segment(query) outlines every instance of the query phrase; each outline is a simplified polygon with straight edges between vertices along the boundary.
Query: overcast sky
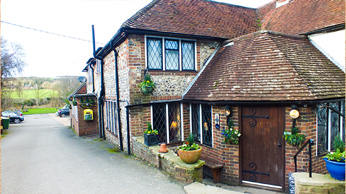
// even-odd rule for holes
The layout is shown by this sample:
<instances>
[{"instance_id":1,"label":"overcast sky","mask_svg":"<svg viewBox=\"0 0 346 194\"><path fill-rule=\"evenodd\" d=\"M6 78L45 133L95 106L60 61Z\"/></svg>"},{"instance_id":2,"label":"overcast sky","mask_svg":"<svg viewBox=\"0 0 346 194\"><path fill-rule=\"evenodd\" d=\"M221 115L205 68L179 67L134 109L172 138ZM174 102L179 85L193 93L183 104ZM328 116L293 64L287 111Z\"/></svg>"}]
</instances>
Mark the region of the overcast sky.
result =
<instances>
[{"instance_id":1,"label":"overcast sky","mask_svg":"<svg viewBox=\"0 0 346 194\"><path fill-rule=\"evenodd\" d=\"M150 0L1 0L1 21L1 36L11 42L19 43L23 48L26 55L26 60L27 64L21 76L28 76L51 77L71 75L78 76L86 74L81 72L86 65L86 61L92 56L91 29L91 25L95 25L95 30L96 42L99 42L96 47L101 47L109 41L119 28L122 23L134 14L140 9L152 1ZM223 2L256 8L273 0L219 0ZM89 41L84 41L41 32L36 30L48 31L57 34L83 39ZM4 22L32 28L28 29L8 24Z\"/></svg>"}]
</instances>

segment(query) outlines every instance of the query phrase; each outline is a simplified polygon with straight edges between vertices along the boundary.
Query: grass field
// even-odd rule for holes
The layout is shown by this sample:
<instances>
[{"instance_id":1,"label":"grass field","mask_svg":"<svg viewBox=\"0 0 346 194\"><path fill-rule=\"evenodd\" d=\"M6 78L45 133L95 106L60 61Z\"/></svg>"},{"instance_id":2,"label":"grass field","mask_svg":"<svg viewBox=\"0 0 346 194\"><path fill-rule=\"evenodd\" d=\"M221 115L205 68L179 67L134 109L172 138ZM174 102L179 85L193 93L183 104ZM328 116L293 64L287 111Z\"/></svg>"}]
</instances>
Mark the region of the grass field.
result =
<instances>
[{"instance_id":1,"label":"grass field","mask_svg":"<svg viewBox=\"0 0 346 194\"><path fill-rule=\"evenodd\" d=\"M37 114L42 114L55 113L59 110L55 108L38 108L36 109L28 109L28 112L23 112L24 115Z\"/></svg>"},{"instance_id":2,"label":"grass field","mask_svg":"<svg viewBox=\"0 0 346 194\"><path fill-rule=\"evenodd\" d=\"M41 89L40 92L40 98L51 98L55 96L57 96L57 92L53 90L45 89ZM23 95L25 99L34 99L36 98L35 94L35 90L23 90ZM11 91L11 98L14 99L20 99L20 97L19 97L17 92L13 91L12 93Z\"/></svg>"}]
</instances>

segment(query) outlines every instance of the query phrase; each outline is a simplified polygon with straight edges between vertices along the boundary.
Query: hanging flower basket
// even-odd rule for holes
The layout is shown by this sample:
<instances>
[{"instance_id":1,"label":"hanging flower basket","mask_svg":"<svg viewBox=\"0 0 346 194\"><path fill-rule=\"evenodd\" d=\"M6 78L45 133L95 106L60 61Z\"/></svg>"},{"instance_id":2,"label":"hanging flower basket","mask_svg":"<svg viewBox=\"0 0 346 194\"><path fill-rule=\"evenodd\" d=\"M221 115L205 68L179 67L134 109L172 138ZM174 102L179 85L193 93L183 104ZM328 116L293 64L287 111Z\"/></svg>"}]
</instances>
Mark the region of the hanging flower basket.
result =
<instances>
[{"instance_id":1,"label":"hanging flower basket","mask_svg":"<svg viewBox=\"0 0 346 194\"><path fill-rule=\"evenodd\" d=\"M144 80L142 80L144 81L140 83L139 86L140 87L142 92L146 94L151 94L154 90L156 86L154 82L151 79L151 77L149 73L148 72L145 76Z\"/></svg>"},{"instance_id":2,"label":"hanging flower basket","mask_svg":"<svg viewBox=\"0 0 346 194\"><path fill-rule=\"evenodd\" d=\"M141 89L143 93L147 94L151 94L154 90L155 89L151 86L142 86Z\"/></svg>"}]
</instances>

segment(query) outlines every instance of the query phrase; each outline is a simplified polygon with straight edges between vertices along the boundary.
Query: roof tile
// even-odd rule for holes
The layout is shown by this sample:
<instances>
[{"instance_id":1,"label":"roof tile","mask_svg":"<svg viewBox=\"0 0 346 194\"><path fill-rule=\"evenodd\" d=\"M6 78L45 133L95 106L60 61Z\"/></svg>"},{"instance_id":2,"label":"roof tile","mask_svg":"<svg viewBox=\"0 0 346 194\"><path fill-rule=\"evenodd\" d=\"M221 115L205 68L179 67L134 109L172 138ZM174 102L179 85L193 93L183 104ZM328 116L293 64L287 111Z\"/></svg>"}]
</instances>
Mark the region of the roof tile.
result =
<instances>
[{"instance_id":1,"label":"roof tile","mask_svg":"<svg viewBox=\"0 0 346 194\"><path fill-rule=\"evenodd\" d=\"M306 33L336 25L345 23L345 4L344 0L293 0L295 1L290 0L291 2L281 7L275 8L275 1L264 6L258 9L257 12L261 21L261 28L267 30L275 31L293 35Z\"/></svg>"},{"instance_id":2,"label":"roof tile","mask_svg":"<svg viewBox=\"0 0 346 194\"><path fill-rule=\"evenodd\" d=\"M312 100L345 97L345 74L310 43L306 37L290 36L272 32L262 32L264 31L250 34L234 39L234 45L221 48L210 62L184 97L184 99L193 100L222 101L280 101L303 100Z\"/></svg>"},{"instance_id":3,"label":"roof tile","mask_svg":"<svg viewBox=\"0 0 346 194\"><path fill-rule=\"evenodd\" d=\"M258 29L256 9L248 8L233 5L205 0L155 0L139 11L122 25L122 27L127 28L165 32L195 35L207 36L225 38L232 38L249 33L254 32Z\"/></svg>"}]
</instances>

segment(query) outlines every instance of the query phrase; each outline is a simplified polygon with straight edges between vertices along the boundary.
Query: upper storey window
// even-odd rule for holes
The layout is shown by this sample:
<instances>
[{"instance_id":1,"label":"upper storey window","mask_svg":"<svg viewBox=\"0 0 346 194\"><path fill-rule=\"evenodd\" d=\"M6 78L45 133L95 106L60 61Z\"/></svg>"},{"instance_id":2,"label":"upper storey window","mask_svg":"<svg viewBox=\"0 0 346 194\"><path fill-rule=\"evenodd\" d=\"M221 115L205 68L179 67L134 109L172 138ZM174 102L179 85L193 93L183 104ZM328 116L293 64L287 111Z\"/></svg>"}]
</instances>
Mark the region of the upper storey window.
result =
<instances>
[{"instance_id":1,"label":"upper storey window","mask_svg":"<svg viewBox=\"0 0 346 194\"><path fill-rule=\"evenodd\" d=\"M147 66L149 70L165 70L169 71L170 70L179 71L192 70L196 70L196 48L195 50L196 43L195 41L191 41L179 39L160 38L148 37L146 38L147 45Z\"/></svg>"}]
</instances>

